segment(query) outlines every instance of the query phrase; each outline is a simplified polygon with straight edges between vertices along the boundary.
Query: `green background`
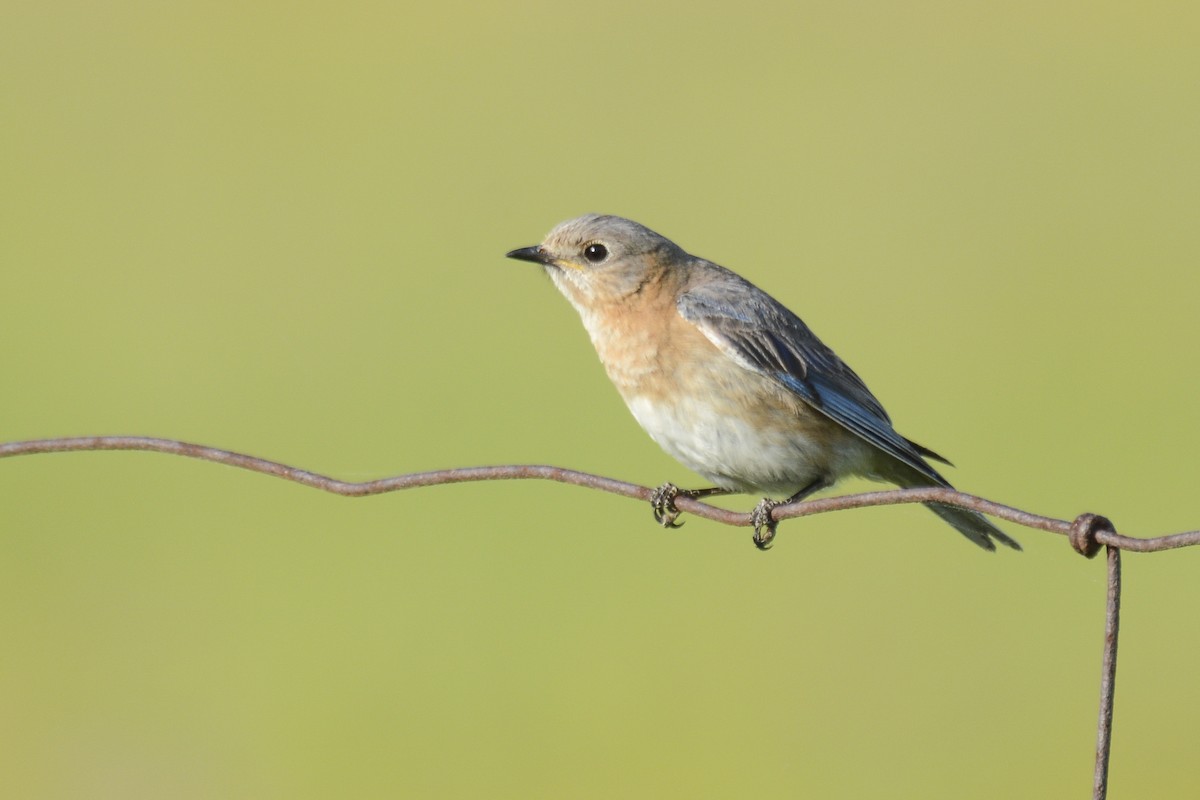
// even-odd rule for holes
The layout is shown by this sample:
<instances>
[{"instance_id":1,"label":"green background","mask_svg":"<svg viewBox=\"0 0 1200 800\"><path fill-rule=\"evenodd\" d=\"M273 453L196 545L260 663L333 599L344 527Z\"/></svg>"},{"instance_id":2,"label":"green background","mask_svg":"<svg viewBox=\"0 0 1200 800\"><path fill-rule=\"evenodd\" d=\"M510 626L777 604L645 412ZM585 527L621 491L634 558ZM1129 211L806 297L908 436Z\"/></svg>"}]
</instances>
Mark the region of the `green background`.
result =
<instances>
[{"instance_id":1,"label":"green background","mask_svg":"<svg viewBox=\"0 0 1200 800\"><path fill-rule=\"evenodd\" d=\"M698 483L640 432L605 377L574 313L536 268L502 256L587 210L626 215L749 277L795 310L864 377L907 435L954 458L959 487L1052 516L1106 513L1128 534L1156 535L1200 526L1196 489L1200 167L1200 12L1188 3L683 3L424 5L192 2L8 3L0 13L0 440L103 433L155 434L241 450L349 479L486 463L552 463L644 483ZM1084 797L1090 781L1102 629L1103 565L1077 557L1061 537L1009 527L1027 552L980 553L920 508L876 508L785 523L772 553L756 552L747 532L693 519L681 532L660 531L642 503L535 481L441 487L354 501L220 466L142 453L86 453L0 461L0 782L17 798L522 797ZM1200 550L1128 557L1112 783L1114 797L1194 797L1200 708Z\"/></svg>"}]
</instances>

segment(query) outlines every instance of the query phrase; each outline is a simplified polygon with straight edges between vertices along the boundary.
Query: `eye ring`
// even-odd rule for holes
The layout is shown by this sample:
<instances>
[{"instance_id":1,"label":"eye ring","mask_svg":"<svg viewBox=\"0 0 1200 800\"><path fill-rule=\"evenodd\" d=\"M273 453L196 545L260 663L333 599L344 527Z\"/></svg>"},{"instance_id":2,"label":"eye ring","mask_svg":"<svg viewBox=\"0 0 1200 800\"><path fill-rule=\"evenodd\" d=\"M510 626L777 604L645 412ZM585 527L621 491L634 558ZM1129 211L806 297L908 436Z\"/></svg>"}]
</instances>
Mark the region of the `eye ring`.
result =
<instances>
[{"instance_id":1,"label":"eye ring","mask_svg":"<svg viewBox=\"0 0 1200 800\"><path fill-rule=\"evenodd\" d=\"M587 244L583 249L583 256L589 263L598 264L604 261L608 256L608 249L604 244L597 242Z\"/></svg>"}]
</instances>

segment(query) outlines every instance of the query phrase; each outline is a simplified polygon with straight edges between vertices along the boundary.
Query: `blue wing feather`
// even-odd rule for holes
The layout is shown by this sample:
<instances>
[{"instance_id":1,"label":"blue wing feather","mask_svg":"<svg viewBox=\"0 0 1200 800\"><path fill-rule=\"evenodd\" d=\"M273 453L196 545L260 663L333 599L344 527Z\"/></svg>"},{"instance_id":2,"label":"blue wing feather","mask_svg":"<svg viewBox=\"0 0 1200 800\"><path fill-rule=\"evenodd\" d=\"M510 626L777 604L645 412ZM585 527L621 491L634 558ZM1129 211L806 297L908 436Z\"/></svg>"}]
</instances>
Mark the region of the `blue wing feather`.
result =
<instances>
[{"instance_id":1,"label":"blue wing feather","mask_svg":"<svg viewBox=\"0 0 1200 800\"><path fill-rule=\"evenodd\" d=\"M745 364L767 376L823 414L877 448L909 466L937 485L950 485L922 456L940 457L897 434L883 408L859 377L810 331L801 319L761 290L725 269L705 262L705 266L725 273L716 288L707 283L682 293L676 304L681 315Z\"/></svg>"}]
</instances>

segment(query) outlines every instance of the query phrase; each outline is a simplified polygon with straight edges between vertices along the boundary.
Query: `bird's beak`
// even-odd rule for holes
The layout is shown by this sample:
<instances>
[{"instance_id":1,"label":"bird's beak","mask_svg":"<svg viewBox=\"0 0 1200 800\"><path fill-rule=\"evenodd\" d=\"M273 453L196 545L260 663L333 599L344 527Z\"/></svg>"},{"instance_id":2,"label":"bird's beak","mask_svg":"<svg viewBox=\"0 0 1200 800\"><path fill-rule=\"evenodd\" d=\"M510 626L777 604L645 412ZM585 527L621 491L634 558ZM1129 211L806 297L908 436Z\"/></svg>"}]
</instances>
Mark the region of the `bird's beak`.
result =
<instances>
[{"instance_id":1,"label":"bird's beak","mask_svg":"<svg viewBox=\"0 0 1200 800\"><path fill-rule=\"evenodd\" d=\"M545 265L551 263L551 257L539 246L532 246L523 248L515 249L506 253L506 257Z\"/></svg>"}]
</instances>

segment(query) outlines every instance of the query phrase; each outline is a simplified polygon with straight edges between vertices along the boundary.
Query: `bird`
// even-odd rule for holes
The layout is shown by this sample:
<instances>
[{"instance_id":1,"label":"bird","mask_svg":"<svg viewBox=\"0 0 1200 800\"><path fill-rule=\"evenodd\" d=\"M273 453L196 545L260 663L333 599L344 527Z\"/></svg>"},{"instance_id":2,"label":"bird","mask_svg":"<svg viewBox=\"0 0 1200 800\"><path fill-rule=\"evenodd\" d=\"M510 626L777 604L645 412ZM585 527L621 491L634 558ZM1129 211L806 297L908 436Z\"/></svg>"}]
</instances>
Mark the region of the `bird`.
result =
<instances>
[{"instance_id":1,"label":"bird","mask_svg":"<svg viewBox=\"0 0 1200 800\"><path fill-rule=\"evenodd\" d=\"M651 500L656 521L668 528L678 526L675 498L741 493L763 497L751 515L756 547L769 549L777 531L770 511L779 504L797 502L852 475L904 487L953 487L929 462L951 463L935 452L902 436L894 429L890 417L859 376L784 305L737 273L689 253L667 238L634 221L614 215L587 214L554 226L541 244L507 251L508 258L539 264L578 313L608 375L637 422L662 449L714 486L685 491L668 481L655 491ZM997 542L1019 551L1020 545L977 512L928 502L928 508L976 545L993 552Z\"/></svg>"}]
</instances>

